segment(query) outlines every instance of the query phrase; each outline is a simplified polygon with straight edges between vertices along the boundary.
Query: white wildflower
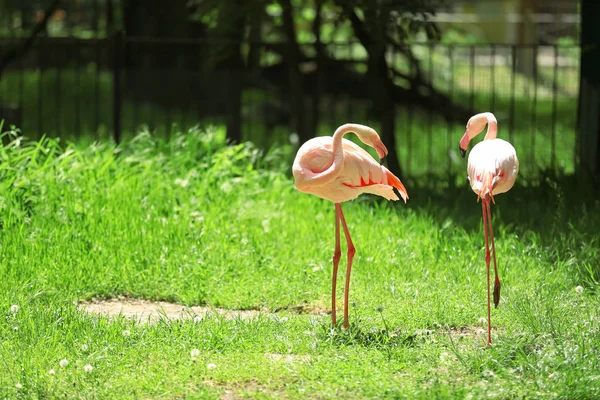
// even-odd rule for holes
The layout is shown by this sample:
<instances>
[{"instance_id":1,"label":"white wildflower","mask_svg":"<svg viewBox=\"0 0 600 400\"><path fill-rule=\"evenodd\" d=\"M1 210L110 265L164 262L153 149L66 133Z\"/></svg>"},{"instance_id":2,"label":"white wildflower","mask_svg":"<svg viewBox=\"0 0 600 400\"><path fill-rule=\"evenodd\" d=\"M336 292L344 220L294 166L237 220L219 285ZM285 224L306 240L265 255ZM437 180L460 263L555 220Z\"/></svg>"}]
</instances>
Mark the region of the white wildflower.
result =
<instances>
[{"instance_id":1,"label":"white wildflower","mask_svg":"<svg viewBox=\"0 0 600 400\"><path fill-rule=\"evenodd\" d=\"M87 344L82 344L81 346L81 350L84 352L85 352L89 349L88 348Z\"/></svg>"},{"instance_id":2,"label":"white wildflower","mask_svg":"<svg viewBox=\"0 0 600 400\"><path fill-rule=\"evenodd\" d=\"M84 366L83 369L86 373L91 373L93 371L93 367L89 364L88 364Z\"/></svg>"},{"instance_id":3,"label":"white wildflower","mask_svg":"<svg viewBox=\"0 0 600 400\"><path fill-rule=\"evenodd\" d=\"M50 369L48 373L50 374L48 375L53 375L51 376L55 375L55 371L54 369Z\"/></svg>"},{"instance_id":4,"label":"white wildflower","mask_svg":"<svg viewBox=\"0 0 600 400\"><path fill-rule=\"evenodd\" d=\"M190 353L192 360L194 360L200 356L200 350L196 348L193 348Z\"/></svg>"},{"instance_id":5,"label":"white wildflower","mask_svg":"<svg viewBox=\"0 0 600 400\"><path fill-rule=\"evenodd\" d=\"M15 385L17 389L22 389L23 387L21 383L16 383L16 385Z\"/></svg>"},{"instance_id":6,"label":"white wildflower","mask_svg":"<svg viewBox=\"0 0 600 400\"><path fill-rule=\"evenodd\" d=\"M189 180L185 179L177 178L174 182L175 184L180 186L184 188L188 186L189 184Z\"/></svg>"},{"instance_id":7,"label":"white wildflower","mask_svg":"<svg viewBox=\"0 0 600 400\"><path fill-rule=\"evenodd\" d=\"M207 369L211 370L216 368L217 367L216 364L212 363L207 364Z\"/></svg>"},{"instance_id":8,"label":"white wildflower","mask_svg":"<svg viewBox=\"0 0 600 400\"><path fill-rule=\"evenodd\" d=\"M575 288L575 292L579 294L583 293L584 289L582 286L576 286Z\"/></svg>"},{"instance_id":9,"label":"white wildflower","mask_svg":"<svg viewBox=\"0 0 600 400\"><path fill-rule=\"evenodd\" d=\"M479 317L478 323L484 325L482 324L486 324L487 321L486 318L482 317L480 319Z\"/></svg>"},{"instance_id":10,"label":"white wildflower","mask_svg":"<svg viewBox=\"0 0 600 400\"><path fill-rule=\"evenodd\" d=\"M127 337L131 335L131 334L130 330L125 330L122 332L123 336Z\"/></svg>"},{"instance_id":11,"label":"white wildflower","mask_svg":"<svg viewBox=\"0 0 600 400\"><path fill-rule=\"evenodd\" d=\"M13 304L10 309L12 314L16 314L19 310L20 308L17 304Z\"/></svg>"},{"instance_id":12,"label":"white wildflower","mask_svg":"<svg viewBox=\"0 0 600 400\"><path fill-rule=\"evenodd\" d=\"M69 364L68 360L66 359L61 359L59 363L60 367L64 368L65 367Z\"/></svg>"}]
</instances>

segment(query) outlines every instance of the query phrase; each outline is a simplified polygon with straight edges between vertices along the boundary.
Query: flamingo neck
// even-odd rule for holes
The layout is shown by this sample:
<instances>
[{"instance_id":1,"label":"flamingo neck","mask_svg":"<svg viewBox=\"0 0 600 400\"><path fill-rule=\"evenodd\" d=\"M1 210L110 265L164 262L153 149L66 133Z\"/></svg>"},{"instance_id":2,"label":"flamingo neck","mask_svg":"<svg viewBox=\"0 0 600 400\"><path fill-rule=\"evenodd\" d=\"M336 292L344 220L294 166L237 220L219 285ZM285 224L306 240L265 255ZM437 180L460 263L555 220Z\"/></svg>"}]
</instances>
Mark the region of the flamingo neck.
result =
<instances>
[{"instance_id":1,"label":"flamingo neck","mask_svg":"<svg viewBox=\"0 0 600 400\"><path fill-rule=\"evenodd\" d=\"M350 132L356 132L359 136L364 132L360 125L354 124L344 124L336 129L333 136L332 143L333 162L329 168L313 177L311 180L311 185L323 185L329 183L341 173L344 163L344 156L342 139L344 135Z\"/></svg>"},{"instance_id":2,"label":"flamingo neck","mask_svg":"<svg viewBox=\"0 0 600 400\"><path fill-rule=\"evenodd\" d=\"M497 121L494 115L490 113L484 113L485 116L487 120L487 129L486 134L483 140L494 139L497 137Z\"/></svg>"}]
</instances>

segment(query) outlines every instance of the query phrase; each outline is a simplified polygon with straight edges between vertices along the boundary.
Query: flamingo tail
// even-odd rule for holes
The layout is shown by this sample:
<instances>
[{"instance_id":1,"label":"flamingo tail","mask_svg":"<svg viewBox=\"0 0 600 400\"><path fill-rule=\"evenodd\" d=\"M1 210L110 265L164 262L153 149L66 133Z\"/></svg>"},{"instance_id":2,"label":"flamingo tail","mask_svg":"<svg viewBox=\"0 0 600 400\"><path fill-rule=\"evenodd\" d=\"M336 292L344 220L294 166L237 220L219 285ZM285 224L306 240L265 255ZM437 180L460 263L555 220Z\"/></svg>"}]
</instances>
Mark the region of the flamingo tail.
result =
<instances>
[{"instance_id":1,"label":"flamingo tail","mask_svg":"<svg viewBox=\"0 0 600 400\"><path fill-rule=\"evenodd\" d=\"M386 172L388 184L392 186L397 189L405 203L406 203L409 197L407 192L404 186L400 180L392 173L388 170L386 170Z\"/></svg>"},{"instance_id":2,"label":"flamingo tail","mask_svg":"<svg viewBox=\"0 0 600 400\"><path fill-rule=\"evenodd\" d=\"M484 172L482 175L481 188L479 194L477 198L477 203L481 197L483 200L489 193L490 198L495 205L495 201L493 195L494 174L490 172Z\"/></svg>"}]
</instances>

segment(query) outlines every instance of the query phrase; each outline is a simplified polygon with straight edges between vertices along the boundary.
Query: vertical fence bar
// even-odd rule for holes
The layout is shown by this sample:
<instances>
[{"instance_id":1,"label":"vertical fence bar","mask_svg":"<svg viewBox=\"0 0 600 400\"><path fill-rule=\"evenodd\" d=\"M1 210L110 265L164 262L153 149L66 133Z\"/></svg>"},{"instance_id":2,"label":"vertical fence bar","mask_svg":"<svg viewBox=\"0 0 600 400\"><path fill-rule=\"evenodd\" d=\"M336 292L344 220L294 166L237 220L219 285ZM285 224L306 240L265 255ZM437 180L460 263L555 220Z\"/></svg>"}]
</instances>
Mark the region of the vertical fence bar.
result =
<instances>
[{"instance_id":1,"label":"vertical fence bar","mask_svg":"<svg viewBox=\"0 0 600 400\"><path fill-rule=\"evenodd\" d=\"M469 86L470 94L470 100L469 98L470 108L471 112L474 112L475 100L474 77L475 52L475 48L473 44L470 47L470 66L469 70L470 74L469 78L470 78Z\"/></svg>"},{"instance_id":2,"label":"vertical fence bar","mask_svg":"<svg viewBox=\"0 0 600 400\"><path fill-rule=\"evenodd\" d=\"M43 83L44 63L45 59L43 51L43 47L40 46L38 51L39 51L38 59L39 63L39 69L38 92L38 119L37 123L38 127L38 135L41 136L43 132L42 133L43 115Z\"/></svg>"},{"instance_id":3,"label":"vertical fence bar","mask_svg":"<svg viewBox=\"0 0 600 400\"><path fill-rule=\"evenodd\" d=\"M74 39L76 53L75 64L75 111L74 109L75 117L75 134L79 137L81 137L81 113L80 104L82 100L81 95L81 66L82 62L81 45L85 42L81 42L77 39Z\"/></svg>"},{"instance_id":4,"label":"vertical fence bar","mask_svg":"<svg viewBox=\"0 0 600 400\"><path fill-rule=\"evenodd\" d=\"M94 40L95 60L94 83L94 101L93 99L94 107L93 131L98 135L99 123L99 104L100 90L99 86L100 74L100 39L96 36Z\"/></svg>"},{"instance_id":5,"label":"vertical fence bar","mask_svg":"<svg viewBox=\"0 0 600 400\"><path fill-rule=\"evenodd\" d=\"M551 124L552 122L551 135L551 167L554 168L556 159L556 134L557 112L557 102L558 80L558 45L554 43L554 59L553 82L552 112L552 117Z\"/></svg>"},{"instance_id":6,"label":"vertical fence bar","mask_svg":"<svg viewBox=\"0 0 600 400\"><path fill-rule=\"evenodd\" d=\"M428 134L428 172L432 172L433 150L433 117L431 112L427 112ZM430 43L428 51L429 54L428 77L429 84L433 90L434 85L433 78L433 55L434 47L433 43Z\"/></svg>"},{"instance_id":7,"label":"vertical fence bar","mask_svg":"<svg viewBox=\"0 0 600 400\"><path fill-rule=\"evenodd\" d=\"M173 103L171 99L172 93L169 93L168 97L167 95L168 100L165 105L165 123L166 136L169 140L171 136L172 121L171 118L172 105ZM172 87L173 79L173 72L172 63L170 63L164 67L165 74L169 80L169 87ZM234 77L231 77L230 84L236 82ZM240 128L240 135L244 134L243 133L243 124ZM232 75L237 73L236 69L229 72ZM171 46L169 46L170 51Z\"/></svg>"},{"instance_id":8,"label":"vertical fence bar","mask_svg":"<svg viewBox=\"0 0 600 400\"><path fill-rule=\"evenodd\" d=\"M133 90L132 96L133 98L133 124L132 131L135 135L139 127L139 109L140 97L138 91L139 83L139 79L138 74L131 72L131 66L137 64L133 62L135 57L133 49L138 48L135 46L139 46L138 42L135 42L127 38L125 34L124 39L126 44L127 66L126 76L126 80L130 86Z\"/></svg>"},{"instance_id":9,"label":"vertical fence bar","mask_svg":"<svg viewBox=\"0 0 600 400\"><path fill-rule=\"evenodd\" d=\"M450 103L453 103L454 87L454 62L453 58L454 54L454 48L451 44L448 47L449 71L450 77L449 81L450 85L448 94ZM452 126L450 113L447 113L446 122L447 120L447 142L448 148L453 148L451 147L452 139ZM451 167L451 158L447 156L448 162L448 175L450 175Z\"/></svg>"},{"instance_id":10,"label":"vertical fence bar","mask_svg":"<svg viewBox=\"0 0 600 400\"><path fill-rule=\"evenodd\" d=\"M352 99L351 101L351 96L348 96L347 110L349 115L349 120L353 119L354 112L353 114L354 109ZM349 45L348 54L350 60L354 60L354 47L352 42L351 42L347 45ZM318 64L317 68L322 68L322 66Z\"/></svg>"},{"instance_id":11,"label":"vertical fence bar","mask_svg":"<svg viewBox=\"0 0 600 400\"><path fill-rule=\"evenodd\" d=\"M19 98L20 120L20 124L19 128L24 129L23 122L25 121L24 116L24 108L25 110L24 103L25 105L24 96L24 85L25 75L24 77L25 71L25 61L24 63L25 56L23 55L19 60ZM22 18L22 9L21 11L21 16ZM21 19L21 25L23 20ZM22 25L21 28L22 30Z\"/></svg>"},{"instance_id":12,"label":"vertical fence bar","mask_svg":"<svg viewBox=\"0 0 600 400\"><path fill-rule=\"evenodd\" d=\"M407 165L406 163L407 175L412 171L412 152L413 148L412 137L413 102L410 102L408 106L407 113L407 137L408 141L407 152ZM414 63L409 60L410 68L410 76L413 77L415 76L415 67Z\"/></svg>"},{"instance_id":13,"label":"vertical fence bar","mask_svg":"<svg viewBox=\"0 0 600 400\"><path fill-rule=\"evenodd\" d=\"M514 136L515 122L515 96L516 66L517 50L516 45L512 44L511 54L512 62L511 81L510 104L510 115L509 119L510 123L509 134L510 142L513 143Z\"/></svg>"},{"instance_id":14,"label":"vertical fence bar","mask_svg":"<svg viewBox=\"0 0 600 400\"><path fill-rule=\"evenodd\" d=\"M121 30L114 32L112 44L113 93L113 135L115 143L119 144L121 140L121 102L122 98L121 87L121 56L124 32Z\"/></svg>"},{"instance_id":15,"label":"vertical fence bar","mask_svg":"<svg viewBox=\"0 0 600 400\"><path fill-rule=\"evenodd\" d=\"M64 54L64 49L61 45L61 43L65 43L61 40L57 43L57 47L55 54L57 60L56 71L55 93L56 97L55 113L56 125L56 132L57 136L61 136L61 123L62 119L60 113L61 115L61 77L62 59L61 59ZM58 52L58 48L61 48L62 51Z\"/></svg>"},{"instance_id":16,"label":"vertical fence bar","mask_svg":"<svg viewBox=\"0 0 600 400\"><path fill-rule=\"evenodd\" d=\"M538 83L538 65L537 61L538 55L538 45L533 46L533 61L534 89L532 105L532 122L531 120L532 125L531 148L531 164L533 168L535 165L535 150L537 130L537 105Z\"/></svg>"},{"instance_id":17,"label":"vertical fence bar","mask_svg":"<svg viewBox=\"0 0 600 400\"><path fill-rule=\"evenodd\" d=\"M494 44L492 44L491 47L491 57L490 55L491 61L490 71L491 77L491 98L490 111L494 113L495 105L495 62L496 48Z\"/></svg>"},{"instance_id":18,"label":"vertical fence bar","mask_svg":"<svg viewBox=\"0 0 600 400\"><path fill-rule=\"evenodd\" d=\"M94 98L93 102L94 106L93 130L98 136L99 128L99 88L100 58L100 43L98 23L100 16L99 0L94 0L93 9L93 15L94 41L95 70L94 73Z\"/></svg>"}]
</instances>

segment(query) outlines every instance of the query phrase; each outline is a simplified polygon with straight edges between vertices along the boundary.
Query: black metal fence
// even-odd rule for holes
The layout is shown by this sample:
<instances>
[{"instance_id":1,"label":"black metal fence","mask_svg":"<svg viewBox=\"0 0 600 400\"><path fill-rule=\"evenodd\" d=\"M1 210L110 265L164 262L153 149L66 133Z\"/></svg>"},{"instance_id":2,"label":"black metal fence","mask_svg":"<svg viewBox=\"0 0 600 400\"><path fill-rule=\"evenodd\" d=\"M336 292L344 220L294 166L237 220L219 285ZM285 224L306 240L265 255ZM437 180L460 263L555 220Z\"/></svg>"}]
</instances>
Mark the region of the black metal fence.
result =
<instances>
[{"instance_id":1,"label":"black metal fence","mask_svg":"<svg viewBox=\"0 0 600 400\"><path fill-rule=\"evenodd\" d=\"M225 70L209 73L204 66L204 41L117 37L91 39L61 38L40 38L26 56L14 62L4 71L0 84L0 117L18 126L26 136L35 137L44 134L69 138L84 136L107 139L133 135L141 129L147 129L158 135L168 135L175 130L184 130L195 125L222 125L225 119L226 87L235 74L243 74L242 126L244 139L253 141L262 146L294 142L289 94L273 80L259 85L248 71ZM522 171L535 172L547 168L561 168L568 172L574 169L576 120L579 77L579 47L543 46L413 44L410 49L419 62L420 73L435 91L473 112L492 111L498 117L500 134L510 140L519 151ZM466 122L412 103L409 98L397 104L397 138L401 163L408 174L444 173L463 168L456 150ZM369 98L348 90L331 90L318 97L320 120L316 134L329 134L339 125L350 120L379 127L373 117ZM363 47L356 43L329 43L325 49L332 58L344 61L360 74L366 71L367 55ZM397 49L390 48L386 59L398 74L393 78L400 87L406 83L402 76L412 73L411 66ZM276 64L278 54L268 52L269 44L265 44L262 65ZM15 43L15 39L0 39L0 53ZM274 77L285 73L276 69L271 72Z\"/></svg>"}]
</instances>

